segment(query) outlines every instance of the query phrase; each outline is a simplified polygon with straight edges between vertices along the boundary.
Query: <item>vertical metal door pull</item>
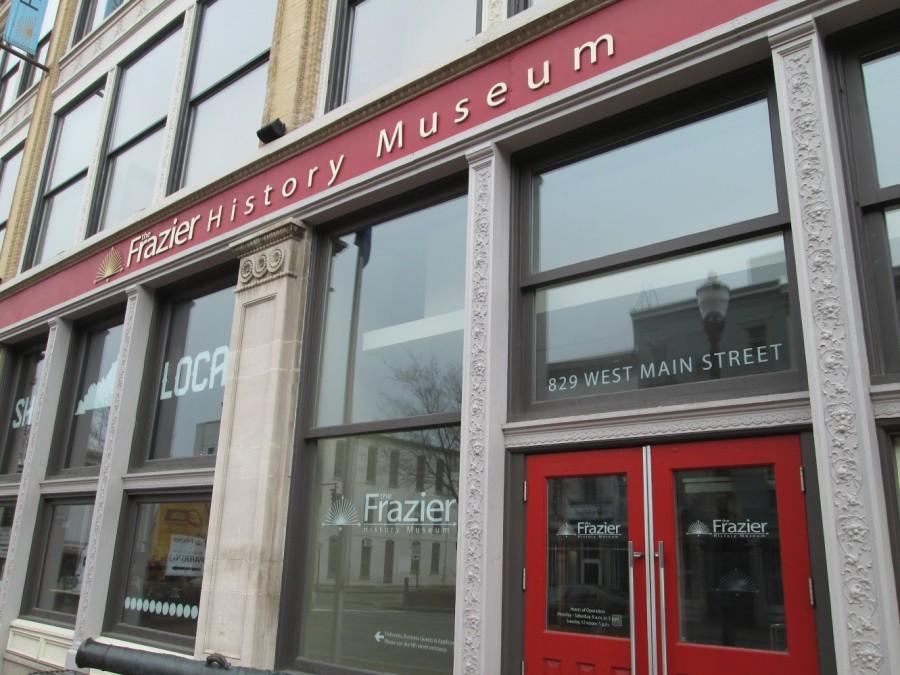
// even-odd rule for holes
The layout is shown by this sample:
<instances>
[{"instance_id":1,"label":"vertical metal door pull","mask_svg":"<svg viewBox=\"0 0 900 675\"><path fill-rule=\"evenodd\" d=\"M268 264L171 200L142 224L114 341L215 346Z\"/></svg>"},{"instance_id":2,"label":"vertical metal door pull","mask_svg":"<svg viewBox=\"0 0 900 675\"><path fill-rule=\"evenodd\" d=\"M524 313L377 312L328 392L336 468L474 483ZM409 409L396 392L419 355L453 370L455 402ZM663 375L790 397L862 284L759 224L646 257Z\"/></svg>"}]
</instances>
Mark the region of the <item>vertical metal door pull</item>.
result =
<instances>
[{"instance_id":1,"label":"vertical metal door pull","mask_svg":"<svg viewBox=\"0 0 900 675\"><path fill-rule=\"evenodd\" d=\"M661 650L661 664L662 670L661 675L668 675L667 662L667 640L666 603L665 570L664 545L661 539L658 543L658 547L656 555L659 573L660 618Z\"/></svg>"},{"instance_id":2,"label":"vertical metal door pull","mask_svg":"<svg viewBox=\"0 0 900 675\"><path fill-rule=\"evenodd\" d=\"M635 601L634 588L634 569L635 561L642 555L634 552L634 541L628 540L629 596L629 603L630 645L630 651L631 675L636 675L636 649L634 599Z\"/></svg>"}]
</instances>

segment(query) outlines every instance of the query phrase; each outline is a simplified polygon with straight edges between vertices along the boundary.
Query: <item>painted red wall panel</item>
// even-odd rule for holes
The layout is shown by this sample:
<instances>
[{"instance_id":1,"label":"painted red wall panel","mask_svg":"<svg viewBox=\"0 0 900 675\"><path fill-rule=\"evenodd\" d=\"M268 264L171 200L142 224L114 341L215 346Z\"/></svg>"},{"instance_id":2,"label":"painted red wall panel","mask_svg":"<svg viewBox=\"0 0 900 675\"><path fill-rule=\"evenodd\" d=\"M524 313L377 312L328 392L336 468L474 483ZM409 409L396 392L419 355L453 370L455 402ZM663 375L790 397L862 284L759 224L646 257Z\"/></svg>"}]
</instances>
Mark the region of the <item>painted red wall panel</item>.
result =
<instances>
[{"instance_id":1,"label":"painted red wall panel","mask_svg":"<svg viewBox=\"0 0 900 675\"><path fill-rule=\"evenodd\" d=\"M221 192L146 230L156 236L176 223L197 218L191 241L146 260L132 259L116 279L209 240L271 212L328 189L332 173L328 162L341 163L333 185L356 177L533 102L738 17L767 4L773 0L679 0L620 0L421 96ZM97 271L110 249L105 249L40 281L0 298L0 329L86 293L94 288ZM581 70L575 71L573 49L604 34L612 35L615 53L608 58L601 42L598 61L592 65L585 54ZM377 158L380 130L392 133L400 121L404 127L404 146ZM486 97L491 87L501 81L509 86L502 105L489 107ZM527 84L528 70L534 67L534 80L541 82L544 60L550 61L550 83L533 91ZM425 129L430 130L434 112L438 114L438 131L424 139L419 136L419 118L425 118ZM467 98L470 114L462 123L454 124L456 103ZM113 243L127 264L132 235ZM221 226L207 228L210 210L216 213L222 206ZM244 213L247 197L255 198L252 213ZM268 205L264 204L266 186L271 186ZM316 167L310 188L307 183L312 167ZM297 188L292 192L291 178L297 178ZM231 219L231 205L236 204L235 217Z\"/></svg>"}]
</instances>

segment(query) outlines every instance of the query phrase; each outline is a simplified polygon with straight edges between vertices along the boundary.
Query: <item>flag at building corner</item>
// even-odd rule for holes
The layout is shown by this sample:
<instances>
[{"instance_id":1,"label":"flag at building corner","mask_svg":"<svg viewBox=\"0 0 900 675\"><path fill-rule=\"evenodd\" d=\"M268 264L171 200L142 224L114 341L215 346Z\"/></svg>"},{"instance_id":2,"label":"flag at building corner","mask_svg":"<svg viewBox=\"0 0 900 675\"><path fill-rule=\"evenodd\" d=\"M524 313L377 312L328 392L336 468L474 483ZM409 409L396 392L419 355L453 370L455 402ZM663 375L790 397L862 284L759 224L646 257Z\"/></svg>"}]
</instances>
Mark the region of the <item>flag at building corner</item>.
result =
<instances>
[{"instance_id":1,"label":"flag at building corner","mask_svg":"<svg viewBox=\"0 0 900 675\"><path fill-rule=\"evenodd\" d=\"M36 54L40 35L40 31L47 6L48 0L11 0L10 10L3 37L6 42L32 56Z\"/></svg>"}]
</instances>

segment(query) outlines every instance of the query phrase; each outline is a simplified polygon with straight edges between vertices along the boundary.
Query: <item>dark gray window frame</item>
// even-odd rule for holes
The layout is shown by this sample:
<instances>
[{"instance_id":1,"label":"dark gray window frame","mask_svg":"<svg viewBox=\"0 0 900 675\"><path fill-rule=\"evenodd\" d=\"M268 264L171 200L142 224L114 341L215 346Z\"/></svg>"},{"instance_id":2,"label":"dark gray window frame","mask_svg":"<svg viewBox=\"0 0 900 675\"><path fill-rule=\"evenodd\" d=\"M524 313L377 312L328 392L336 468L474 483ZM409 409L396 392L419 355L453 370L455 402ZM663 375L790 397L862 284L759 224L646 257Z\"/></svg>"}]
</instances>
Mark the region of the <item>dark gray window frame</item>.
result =
<instances>
[{"instance_id":1,"label":"dark gray window frame","mask_svg":"<svg viewBox=\"0 0 900 675\"><path fill-rule=\"evenodd\" d=\"M897 474L900 466L894 446L894 439L900 440L900 418L894 418L883 420L878 420L877 437L878 449L880 457L885 498L886 515L891 552L894 562L895 587L897 591L898 601L900 601L900 479Z\"/></svg>"},{"instance_id":2,"label":"dark gray window frame","mask_svg":"<svg viewBox=\"0 0 900 675\"><path fill-rule=\"evenodd\" d=\"M199 490L195 488L186 488L181 490L132 492L125 495L120 516L116 545L115 565L111 573L108 597L104 617L104 634L165 649L172 649L192 655L196 639L153 629L134 626L113 620L124 601L127 581L126 575L130 566L137 533L137 521L140 504L191 501L211 501L212 494L210 490Z\"/></svg>"},{"instance_id":3,"label":"dark gray window frame","mask_svg":"<svg viewBox=\"0 0 900 675\"><path fill-rule=\"evenodd\" d=\"M99 163L96 180L91 194L87 195L89 202L87 237L98 232L103 212L107 204L111 174L110 169L113 162L117 157L140 143L152 134L165 129L169 121L168 109L163 119L154 122L117 146L111 147L113 130L118 106L121 100L121 84L126 70L146 56L150 51L176 32L184 28L184 15L181 15L141 45L138 49L119 64L114 83L108 89L114 93L114 100L109 112L102 121L102 130L99 142L104 151Z\"/></svg>"},{"instance_id":4,"label":"dark gray window frame","mask_svg":"<svg viewBox=\"0 0 900 675\"><path fill-rule=\"evenodd\" d=\"M69 628L75 625L76 616L36 607L41 578L42 569L46 556L51 525L51 515L55 506L73 506L90 505L95 508L95 494L91 492L81 492L61 497L46 497L42 499L38 509L38 521L35 531L28 566L21 610L22 617Z\"/></svg>"},{"instance_id":5,"label":"dark gray window frame","mask_svg":"<svg viewBox=\"0 0 900 675\"><path fill-rule=\"evenodd\" d=\"M896 28L900 13L896 12L840 35L828 43L833 56L832 73L839 99L838 111L842 130L842 150L850 170L847 177L849 191L855 196L850 213L856 251L858 281L860 288L872 380L876 384L900 381L900 315L897 305L900 300L895 292L884 214L884 209L900 206L900 183L885 187L879 187L876 171L874 145L869 124L861 64L874 58L900 52L900 32Z\"/></svg>"},{"instance_id":6,"label":"dark gray window frame","mask_svg":"<svg viewBox=\"0 0 900 675\"><path fill-rule=\"evenodd\" d=\"M179 116L181 123L175 134L174 150L166 188L167 195L189 186L183 185L196 113L196 109L205 102L245 76L258 67L269 62L271 54L271 44L266 50L252 57L238 67L193 96L191 92L196 72L198 52L202 38L203 22L206 10L218 0L209 0L198 3L199 10L194 17L193 36L188 63L188 74L183 89L180 93Z\"/></svg>"},{"instance_id":7,"label":"dark gray window frame","mask_svg":"<svg viewBox=\"0 0 900 675\"><path fill-rule=\"evenodd\" d=\"M297 424L292 462L293 475L306 477L291 483L288 508L282 588L292 588L298 578L304 580L298 593L282 596L275 656L277 667L322 675L351 675L376 672L305 659L298 654L303 605L307 600L305 587L309 546L314 545L313 534L309 526L308 515L314 507L315 491L310 486L316 471L319 440L397 431L428 429L461 424L461 412L442 413L370 422L314 427L315 413L303 414L316 409L318 380L323 346L328 279L333 243L341 237L467 194L466 175L456 175L390 200L378 207L365 209L340 218L321 230L313 242L309 289L305 306L304 344L308 345L301 359L301 384L297 404ZM385 547L384 565L389 560ZM392 565L397 563L391 554Z\"/></svg>"},{"instance_id":8,"label":"dark gray window frame","mask_svg":"<svg viewBox=\"0 0 900 675\"><path fill-rule=\"evenodd\" d=\"M155 434L159 385L164 361L164 353L171 330L172 307L178 302L202 296L237 285L237 271L235 263L229 263L223 268L217 268L206 273L200 279L193 280L187 289L183 281L178 283L174 287L161 291L157 296L154 304L150 344L142 379L139 410L147 412L136 421L129 467L130 472L141 472L215 467L216 455L181 458L169 458L151 459L150 455Z\"/></svg>"},{"instance_id":9,"label":"dark gray window frame","mask_svg":"<svg viewBox=\"0 0 900 675\"><path fill-rule=\"evenodd\" d=\"M117 11L127 4L131 0L124 0L120 6L116 8L100 22L97 27L91 28L90 24L98 4L107 0L82 0L79 6L78 12L73 33L72 45L76 44L92 33L97 30Z\"/></svg>"},{"instance_id":10,"label":"dark gray window frame","mask_svg":"<svg viewBox=\"0 0 900 675\"><path fill-rule=\"evenodd\" d=\"M336 4L335 28L334 37L332 41L330 63L328 73L328 86L326 90L326 111L330 111L346 102L349 61L350 42L354 17L354 7L365 0L339 0ZM476 0L476 22L475 35L479 34L482 30L483 0Z\"/></svg>"},{"instance_id":11,"label":"dark gray window frame","mask_svg":"<svg viewBox=\"0 0 900 675\"><path fill-rule=\"evenodd\" d=\"M106 83L105 77L93 83L78 97L53 115L53 127L47 143L47 153L44 159L41 177L35 200L36 204L29 232L22 267L24 271L36 265L35 259L40 240L44 235L44 217L48 200L63 192L81 180L88 180L92 159L88 158L85 168L67 177L50 190L49 186L58 151L57 144L59 139L61 124L69 113L93 96L103 97ZM93 198L87 191L90 186L86 184L84 199ZM83 226L80 220L76 226Z\"/></svg>"},{"instance_id":12,"label":"dark gray window frame","mask_svg":"<svg viewBox=\"0 0 900 675\"><path fill-rule=\"evenodd\" d=\"M84 363L86 355L88 338L91 333L124 324L124 308L119 307L102 317L96 317L88 321L79 321L75 326L74 348L70 352L67 362L66 373L59 404L57 408L50 459L47 470L48 477L80 477L95 476L99 474L99 464L95 466L75 468L64 468L74 425L73 414L79 389L83 380Z\"/></svg>"},{"instance_id":13,"label":"dark gray window frame","mask_svg":"<svg viewBox=\"0 0 900 675\"><path fill-rule=\"evenodd\" d=\"M3 156L0 160L0 183L6 179L6 171L10 160L18 154L24 153L24 143L21 143ZM6 219L0 222L0 230L5 229L8 225L11 214L9 214ZM17 184L18 178L18 173L14 180ZM21 172L21 160L20 162L19 174ZM13 187L13 191L15 191L15 184ZM0 249L2 249L2 245L0 245ZM9 206L12 207L12 202Z\"/></svg>"},{"instance_id":14,"label":"dark gray window frame","mask_svg":"<svg viewBox=\"0 0 900 675\"><path fill-rule=\"evenodd\" d=\"M7 355L6 363L3 370L2 379L3 383L11 383L13 386L4 386L0 391L0 419L3 425L0 429L0 469L6 461L5 451L10 430L7 422L11 417L24 361L38 353L44 352L46 343L46 335L41 338L11 348ZM20 479L20 474L14 472L0 475L0 484L17 484Z\"/></svg>"},{"instance_id":15,"label":"dark gray window frame","mask_svg":"<svg viewBox=\"0 0 900 675\"><path fill-rule=\"evenodd\" d=\"M509 398L511 419L532 419L613 410L693 402L732 397L802 390L807 386L793 252L775 94L769 65L755 66L588 127L514 155L515 173L511 258L511 324ZM552 284L580 280L596 274L615 271L745 240L753 236L782 233L787 269L793 341L791 348L792 370L754 375L538 402L535 392L535 291ZM768 100L778 211L774 214L540 272L531 272L531 196L535 174L565 165L755 101Z\"/></svg>"}]
</instances>

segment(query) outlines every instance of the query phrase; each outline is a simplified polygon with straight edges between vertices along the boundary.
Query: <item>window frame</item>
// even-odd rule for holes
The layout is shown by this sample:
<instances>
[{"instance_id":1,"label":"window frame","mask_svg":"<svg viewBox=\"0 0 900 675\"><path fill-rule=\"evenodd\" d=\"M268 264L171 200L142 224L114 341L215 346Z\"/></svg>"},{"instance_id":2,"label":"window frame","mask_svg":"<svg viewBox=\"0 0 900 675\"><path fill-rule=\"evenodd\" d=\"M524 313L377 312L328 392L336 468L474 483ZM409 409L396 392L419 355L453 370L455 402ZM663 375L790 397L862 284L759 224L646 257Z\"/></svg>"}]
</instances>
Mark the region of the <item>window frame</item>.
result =
<instances>
[{"instance_id":1,"label":"window frame","mask_svg":"<svg viewBox=\"0 0 900 675\"><path fill-rule=\"evenodd\" d=\"M460 411L337 425L316 426L319 376L322 362L331 258L334 242L340 238L469 194L466 174L456 174L386 201L373 208L365 208L337 219L329 226L322 229L314 240L305 310L304 343L307 347L300 361L301 382L297 398L298 421L294 440L293 474L305 478L292 482L288 504L283 579L284 589L288 578L302 580L296 593L282 594L279 610L279 624L275 653L276 665L289 669L339 675L347 673L363 672L347 666L310 659L300 654L300 636L304 606L308 599L306 592L309 552L316 543L316 533L308 521L316 499L315 489L310 489L316 474L320 441L335 438L358 437L375 434L460 426L462 418L462 401ZM391 563L390 584L397 575L396 542L392 539L384 539L384 552L379 573L369 577L371 581L387 583L387 563ZM391 460L388 459L388 481L391 477ZM397 467L399 472L400 457L398 453ZM392 551L389 559L388 544Z\"/></svg>"},{"instance_id":2,"label":"window frame","mask_svg":"<svg viewBox=\"0 0 900 675\"><path fill-rule=\"evenodd\" d=\"M197 109L204 103L258 68L270 62L276 24L272 25L273 39L266 50L254 56L192 96L191 92L196 74L196 70L206 11L219 0L198 0L194 26L191 29L191 41L187 70L179 96L178 112L179 126L174 135L174 148L165 183L165 195L169 195L180 190L198 187L185 184L188 161ZM264 112L261 108L260 121Z\"/></svg>"},{"instance_id":3,"label":"window frame","mask_svg":"<svg viewBox=\"0 0 900 675\"><path fill-rule=\"evenodd\" d=\"M900 603L900 477L898 473L900 469L900 458L895 450L894 439L900 440L900 419L895 418L887 420L877 420L877 444L884 489L887 526L890 552L894 562L894 572L896 592Z\"/></svg>"},{"instance_id":4,"label":"window frame","mask_svg":"<svg viewBox=\"0 0 900 675\"><path fill-rule=\"evenodd\" d=\"M125 153L158 131L165 133L172 115L169 107L162 118L143 128L127 139L112 148L112 135L122 94L122 84L126 71L171 36L186 29L185 16L182 12L178 17L162 28L116 65L111 81L106 80L105 88L112 92L112 102L104 111L104 117L101 121L101 135L98 141L101 149L95 179L90 188L86 235L90 236L101 231L101 223L107 206L110 184L112 175L111 168L116 158ZM165 150L163 143L163 155L159 156L154 188L154 196L149 205L153 205L159 201L156 187L160 181L159 170L166 171ZM177 88L179 83L177 63L173 76L172 88ZM120 228L122 223L114 223L108 230L113 231ZM170 94L169 103L176 93L174 90ZM182 34L182 43L186 36ZM133 218L137 212L129 217Z\"/></svg>"},{"instance_id":5,"label":"window frame","mask_svg":"<svg viewBox=\"0 0 900 675\"><path fill-rule=\"evenodd\" d=\"M173 305L183 301L200 297L228 288L237 288L237 272L236 263L230 262L223 267L205 273L187 289L182 282L157 294L154 303L149 345L143 373L139 401L139 410L148 411L136 420L129 461L129 472L140 472L197 468L214 468L217 454L190 457L150 459L158 414L158 390L164 362L164 354L172 329L171 319Z\"/></svg>"},{"instance_id":6,"label":"window frame","mask_svg":"<svg viewBox=\"0 0 900 675\"><path fill-rule=\"evenodd\" d=\"M0 498L0 510L11 508L13 513L13 520L15 515L15 511L17 507L17 500L14 498ZM8 560L8 543L7 545L7 549L5 553L5 558L0 563L0 581L2 581L5 571L5 565ZM2 521L0 521L0 526L2 526ZM12 529L12 525L10 525L10 530Z\"/></svg>"},{"instance_id":7,"label":"window frame","mask_svg":"<svg viewBox=\"0 0 900 675\"><path fill-rule=\"evenodd\" d=\"M211 502L212 488L191 487L179 489L126 492L118 521L119 525L115 543L115 563L111 571L109 586L103 621L103 634L148 645L192 654L197 637L187 637L150 628L134 626L114 619L126 596L127 574L131 564L137 533L137 525L140 505L188 501ZM209 523L207 523L207 547L209 536Z\"/></svg>"},{"instance_id":8,"label":"window frame","mask_svg":"<svg viewBox=\"0 0 900 675\"><path fill-rule=\"evenodd\" d=\"M349 57L351 45L351 37L356 5L362 4L365 0L336 0L336 5L333 37L330 48L329 66L327 70L328 79L325 96L325 113L349 102L347 96L347 89L349 78ZM483 29L483 0L475 0L476 6L476 15L475 36L479 35Z\"/></svg>"},{"instance_id":9,"label":"window frame","mask_svg":"<svg viewBox=\"0 0 900 675\"><path fill-rule=\"evenodd\" d=\"M5 181L7 168L11 159L20 154L24 156L24 141L17 144L0 158L0 185ZM21 172L21 158L19 164L19 170L16 175L14 180L12 198L10 202L10 212L4 220L0 221L0 230L5 230L8 226L12 210L12 206L15 196L15 191L18 181L18 177ZM0 243L0 250L2 250L2 243Z\"/></svg>"},{"instance_id":10,"label":"window frame","mask_svg":"<svg viewBox=\"0 0 900 675\"><path fill-rule=\"evenodd\" d=\"M91 171L96 161L95 151L88 155L85 168L61 180L59 184L50 189L50 184L57 157L60 135L65 118L93 96L99 96L102 100L107 94L109 89L107 79L105 75L90 84L83 92L68 102L53 114L52 126L42 163L41 176L34 199L34 204L22 266L23 271L50 262L53 257L37 262L37 254L46 235L45 228L45 218L48 201L84 179L85 189L76 226L80 228L74 238L77 246L84 239L88 224L80 219L86 208L89 214L93 196L90 192L95 189L91 182ZM105 126L108 122L103 106L98 120L97 141L101 142L104 137Z\"/></svg>"},{"instance_id":11,"label":"window frame","mask_svg":"<svg viewBox=\"0 0 900 675\"><path fill-rule=\"evenodd\" d=\"M5 387L0 393L0 419L4 420L3 426L0 430L0 472L7 459L6 454L10 431L8 422L11 418L16 399L16 393L21 379L24 362L36 354L45 353L47 335L42 336L25 344L13 346L8 352L2 375L4 380L13 383L13 387ZM17 472L10 473L0 473L0 484L19 484L21 474ZM37 382L35 386L39 388L41 383Z\"/></svg>"},{"instance_id":12,"label":"window frame","mask_svg":"<svg viewBox=\"0 0 900 675\"><path fill-rule=\"evenodd\" d=\"M900 182L886 187L879 186L877 173L874 141L869 122L862 67L865 62L893 54L900 54L900 33L894 27L900 13L891 14L895 21L879 19L839 35L830 44L833 49L832 78L837 84L839 123L843 130L841 147L850 167L847 177L849 191L856 198L851 205L851 217L853 240L857 253L857 280L860 288L871 375L873 385L900 381L900 298L894 290L894 282L884 215L885 210L900 207Z\"/></svg>"},{"instance_id":13,"label":"window frame","mask_svg":"<svg viewBox=\"0 0 900 675\"><path fill-rule=\"evenodd\" d=\"M52 525L52 514L55 508L61 506L91 506L93 519L93 511L96 507L96 494L92 491L78 491L62 497L43 495L38 510L38 518L32 543L21 608L21 615L26 618L30 618L55 625L70 628L74 626L77 616L37 607L38 595L43 577L43 566L49 544L49 536ZM92 530L89 534L88 545L94 533Z\"/></svg>"},{"instance_id":14,"label":"window frame","mask_svg":"<svg viewBox=\"0 0 900 675\"><path fill-rule=\"evenodd\" d=\"M73 477L93 477L99 475L100 464L74 468L65 468L65 464L70 447L74 423L74 410L77 400L78 393L84 378L84 366L87 353L87 345L90 334L116 326L124 326L125 313L124 308L119 307L101 316L74 324L75 338L68 354L66 372L60 396L54 427L52 446L46 476L55 478ZM120 341L119 350L120 355L123 346ZM109 432L108 425L105 433Z\"/></svg>"},{"instance_id":15,"label":"window frame","mask_svg":"<svg viewBox=\"0 0 900 675\"><path fill-rule=\"evenodd\" d=\"M806 389L806 371L796 275L775 89L768 66L763 63L669 96L514 154L514 164L511 246L511 281L509 382L508 389L510 420L531 419L676 404ZM788 298L791 311L789 320L791 368L782 371L549 400L536 399L536 346L535 303L537 291L553 285L572 282L745 241L755 236L782 235L787 271ZM541 173L574 163L765 99L768 103L777 207L776 212L767 215L541 271L532 271L532 215L534 178Z\"/></svg>"},{"instance_id":16,"label":"window frame","mask_svg":"<svg viewBox=\"0 0 900 675\"><path fill-rule=\"evenodd\" d=\"M97 31L113 17L123 7L129 4L130 0L125 0L111 12L102 18L100 22L94 28L91 25L99 3L106 1L104 0L82 0L79 6L73 29L73 34L71 42L72 47Z\"/></svg>"}]
</instances>

